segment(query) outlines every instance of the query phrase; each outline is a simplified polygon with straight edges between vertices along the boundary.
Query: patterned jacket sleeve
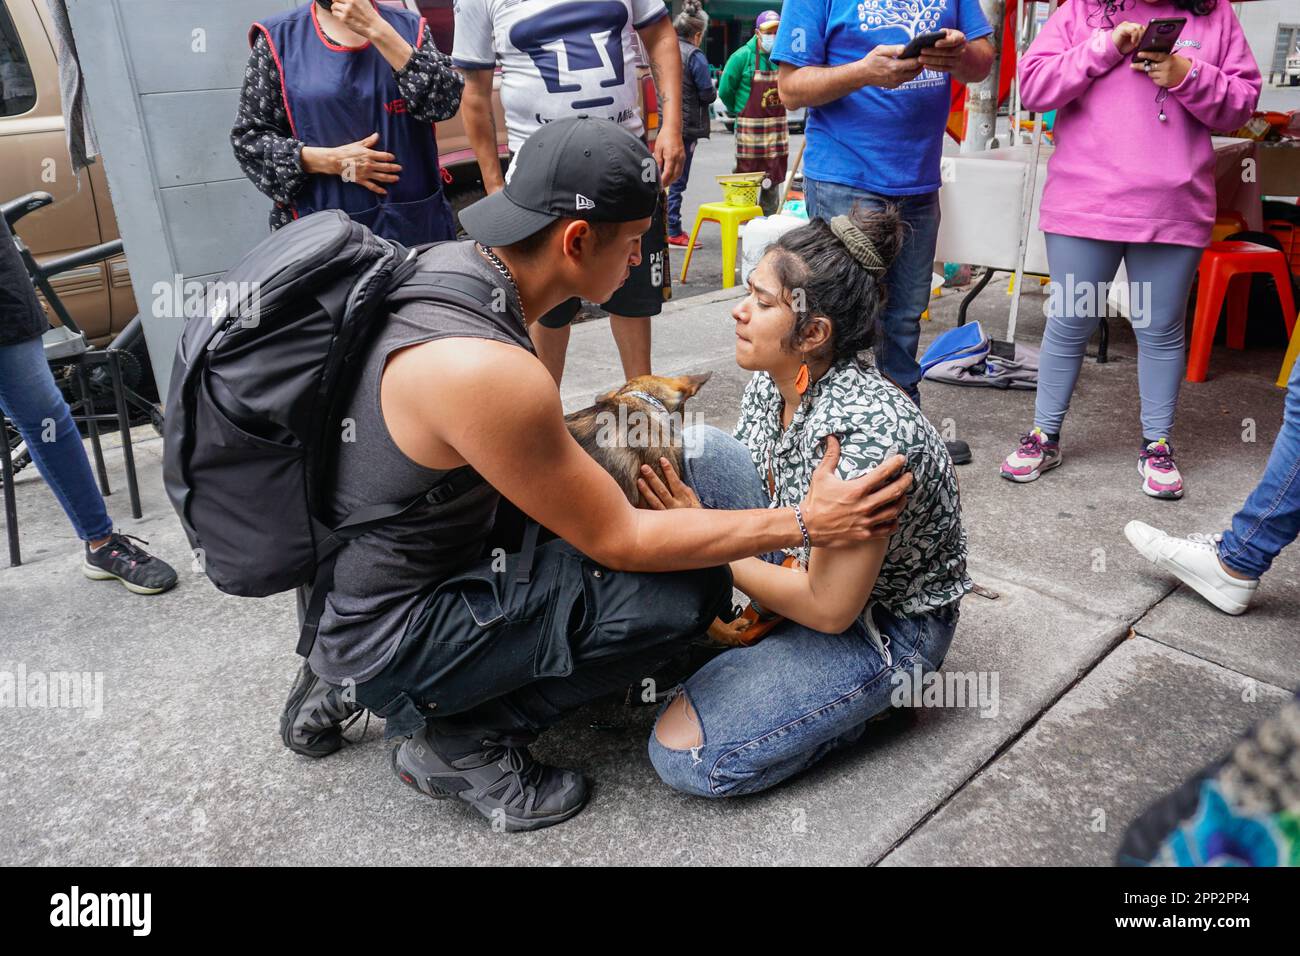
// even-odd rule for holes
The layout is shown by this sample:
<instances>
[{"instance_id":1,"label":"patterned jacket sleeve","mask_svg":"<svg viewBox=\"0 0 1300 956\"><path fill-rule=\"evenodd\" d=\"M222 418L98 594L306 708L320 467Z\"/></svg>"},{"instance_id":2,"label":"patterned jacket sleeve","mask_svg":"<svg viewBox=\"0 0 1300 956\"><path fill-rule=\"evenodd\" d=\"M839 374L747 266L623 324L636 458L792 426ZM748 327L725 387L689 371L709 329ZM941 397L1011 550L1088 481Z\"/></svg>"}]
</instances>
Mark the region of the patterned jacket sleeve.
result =
<instances>
[{"instance_id":1,"label":"patterned jacket sleeve","mask_svg":"<svg viewBox=\"0 0 1300 956\"><path fill-rule=\"evenodd\" d=\"M406 101L408 114L419 122L439 122L452 118L458 111L464 84L464 78L453 69L450 57L437 49L430 28L425 25L420 44L405 67L395 72L396 82Z\"/></svg>"},{"instance_id":2,"label":"patterned jacket sleeve","mask_svg":"<svg viewBox=\"0 0 1300 956\"><path fill-rule=\"evenodd\" d=\"M237 160L244 172L258 189L279 204L289 204L309 179L301 164L302 142L293 137L282 91L280 72L265 36L259 34L246 68L236 121L231 133L231 140Z\"/></svg>"}]
</instances>

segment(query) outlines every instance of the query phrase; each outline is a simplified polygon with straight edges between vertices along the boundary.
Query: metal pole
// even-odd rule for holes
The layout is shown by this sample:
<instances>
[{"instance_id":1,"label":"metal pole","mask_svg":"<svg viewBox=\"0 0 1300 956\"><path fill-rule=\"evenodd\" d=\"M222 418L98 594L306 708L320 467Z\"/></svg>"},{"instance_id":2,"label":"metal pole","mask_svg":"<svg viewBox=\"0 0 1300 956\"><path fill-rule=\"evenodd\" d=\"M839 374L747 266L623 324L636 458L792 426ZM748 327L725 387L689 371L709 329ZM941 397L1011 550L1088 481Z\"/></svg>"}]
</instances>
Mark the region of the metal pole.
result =
<instances>
[{"instance_id":1,"label":"metal pole","mask_svg":"<svg viewBox=\"0 0 1300 956\"><path fill-rule=\"evenodd\" d=\"M1020 298L1022 291L1024 266L1032 218L1041 149L1043 125L1042 115L1035 116L1032 138L1032 149L1025 177L1025 190L1022 205L1022 217L1016 268L1014 276L1014 288L1007 330L1007 340L1014 342ZM1027 40L1032 39L1036 24L1031 10L1027 19L1026 32ZM1058 0L1049 0L1049 17L1056 12ZM1012 114L1011 119L1014 129L1018 124L1018 115ZM1022 0L1025 7L1036 0ZM1014 138L1018 143L1018 135Z\"/></svg>"},{"instance_id":2,"label":"metal pole","mask_svg":"<svg viewBox=\"0 0 1300 956\"><path fill-rule=\"evenodd\" d=\"M999 79L1001 68L1005 0L980 0L980 6L993 30L989 38L994 48L994 57L988 77L978 83L968 85L966 89L966 123L965 132L960 148L961 153L977 152L989 149L996 137L996 128L998 105Z\"/></svg>"}]
</instances>

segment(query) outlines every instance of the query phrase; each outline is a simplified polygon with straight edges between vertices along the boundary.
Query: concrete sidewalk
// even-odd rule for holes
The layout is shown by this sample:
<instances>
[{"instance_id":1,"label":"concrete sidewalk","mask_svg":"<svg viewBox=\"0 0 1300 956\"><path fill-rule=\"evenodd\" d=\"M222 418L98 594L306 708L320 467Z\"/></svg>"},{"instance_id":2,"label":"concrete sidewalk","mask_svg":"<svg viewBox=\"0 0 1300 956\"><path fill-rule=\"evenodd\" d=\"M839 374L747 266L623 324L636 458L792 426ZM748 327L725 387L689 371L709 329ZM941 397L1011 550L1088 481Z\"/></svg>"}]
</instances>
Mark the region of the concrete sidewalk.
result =
<instances>
[{"instance_id":1,"label":"concrete sidewalk","mask_svg":"<svg viewBox=\"0 0 1300 956\"><path fill-rule=\"evenodd\" d=\"M942 431L971 443L976 462L959 469L975 579L997 597L969 595L945 670L998 676L997 708L908 710L872 726L863 741L770 793L715 803L674 794L659 782L645 754L653 709L600 704L574 714L535 747L544 759L585 769L596 785L590 806L570 823L533 834L499 834L465 808L421 798L392 779L377 719L358 743L321 762L297 757L281 747L276 723L296 667L291 599L244 600L221 595L191 565L188 546L161 488L160 441L145 434L137 450L146 518L129 519L120 455L110 450L111 506L122 529L142 537L181 571L180 587L155 599L82 578L78 545L59 508L32 468L19 475L18 492L25 565L0 570L0 670L103 672L104 702L100 717L72 709L0 708L0 859L16 864L243 863L432 864L667 863L1109 863L1128 822L1148 803L1216 756L1300 682L1300 547L1284 553L1245 618L1226 617L1153 570L1123 540L1122 526L1135 516L1177 533L1220 530L1261 474L1281 418L1280 351L1215 352L1209 382L1184 388L1176 441L1189 492L1180 503L1143 497L1134 468L1139 444L1135 350L1130 330L1116 326L1108 365L1086 363L1064 435L1065 466L1038 483L1017 487L997 477L997 464L1031 423L1033 394L924 385L925 409ZM663 374L713 369L714 378L690 407L730 429L747 375L734 366L730 309L739 293L729 290L676 301L655 323L655 366ZM563 393L567 409L579 407L619 379L616 351L604 321L575 328ZM1008 301L1001 279L981 296L971 314L1002 332ZM1034 289L1022 302L1021 338L1035 343L1042 333L1042 298ZM935 301L923 341L954 324L958 296L950 291Z\"/></svg>"}]
</instances>

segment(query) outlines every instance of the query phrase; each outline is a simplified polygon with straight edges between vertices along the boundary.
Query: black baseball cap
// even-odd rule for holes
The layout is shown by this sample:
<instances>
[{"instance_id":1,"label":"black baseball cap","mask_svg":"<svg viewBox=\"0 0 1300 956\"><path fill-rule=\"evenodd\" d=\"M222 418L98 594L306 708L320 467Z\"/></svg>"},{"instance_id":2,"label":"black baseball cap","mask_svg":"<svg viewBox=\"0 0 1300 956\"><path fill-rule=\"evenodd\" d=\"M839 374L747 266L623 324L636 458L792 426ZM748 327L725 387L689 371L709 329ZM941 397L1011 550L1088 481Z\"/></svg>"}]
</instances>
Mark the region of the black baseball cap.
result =
<instances>
[{"instance_id":1,"label":"black baseball cap","mask_svg":"<svg viewBox=\"0 0 1300 956\"><path fill-rule=\"evenodd\" d=\"M605 222L627 222L653 216L660 193L658 166L643 141L610 119L577 116L548 122L531 135L519 149L510 179L504 188L464 208L460 214L460 223L469 236L488 246L502 246L521 241L563 217Z\"/></svg>"}]
</instances>

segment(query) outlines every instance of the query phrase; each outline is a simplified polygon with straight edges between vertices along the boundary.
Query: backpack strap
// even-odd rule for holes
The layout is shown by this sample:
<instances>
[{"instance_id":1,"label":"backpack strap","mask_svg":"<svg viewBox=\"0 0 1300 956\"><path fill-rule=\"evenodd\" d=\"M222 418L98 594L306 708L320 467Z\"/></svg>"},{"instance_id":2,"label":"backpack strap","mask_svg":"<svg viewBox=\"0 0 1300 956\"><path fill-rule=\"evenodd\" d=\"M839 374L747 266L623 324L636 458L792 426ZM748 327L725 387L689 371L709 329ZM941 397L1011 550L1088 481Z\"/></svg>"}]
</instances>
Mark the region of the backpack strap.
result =
<instances>
[{"instance_id":1,"label":"backpack strap","mask_svg":"<svg viewBox=\"0 0 1300 956\"><path fill-rule=\"evenodd\" d=\"M409 501L366 506L351 513L334 529L320 527L316 552L317 570L300 633L297 652L306 658L314 645L325 601L333 585L334 569L339 550L348 542L372 529L401 519L418 508L431 504L441 504L458 496L481 480L471 467L466 466L454 470L430 490ZM446 303L478 313L492 312L491 302L500 287L478 276L457 272L418 269L417 257L409 253L394 272L386 299L390 309L412 301Z\"/></svg>"},{"instance_id":2,"label":"backpack strap","mask_svg":"<svg viewBox=\"0 0 1300 956\"><path fill-rule=\"evenodd\" d=\"M472 312L498 314L499 310L493 309L493 299L503 292L502 287L476 275L458 272L417 269L405 277L388 295L388 303L391 309L415 301L442 303L454 305Z\"/></svg>"},{"instance_id":3,"label":"backpack strap","mask_svg":"<svg viewBox=\"0 0 1300 956\"><path fill-rule=\"evenodd\" d=\"M327 531L316 548L317 570L300 633L297 651L300 656L308 657L314 645L325 601L333 585L334 571L339 551L346 543L375 528L398 521L421 507L447 503L482 481L472 468L464 466L454 470L428 491L406 502L388 503L366 506L352 512L335 528Z\"/></svg>"}]
</instances>

